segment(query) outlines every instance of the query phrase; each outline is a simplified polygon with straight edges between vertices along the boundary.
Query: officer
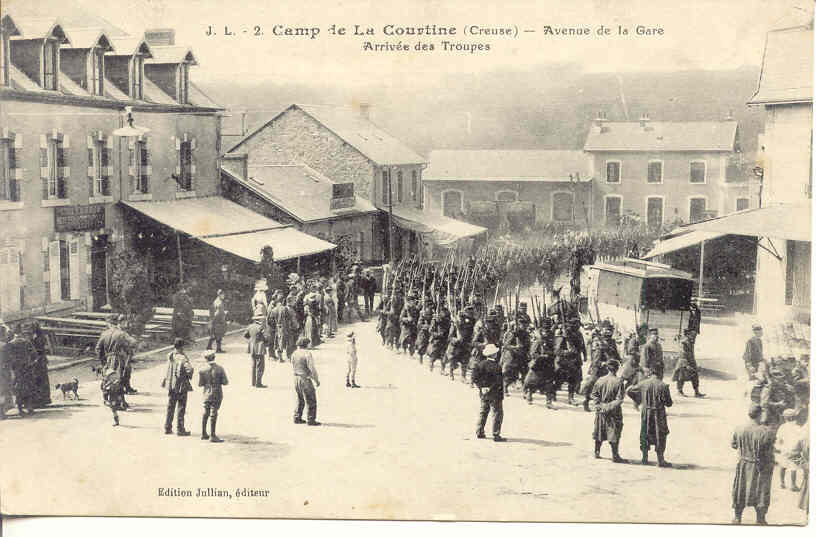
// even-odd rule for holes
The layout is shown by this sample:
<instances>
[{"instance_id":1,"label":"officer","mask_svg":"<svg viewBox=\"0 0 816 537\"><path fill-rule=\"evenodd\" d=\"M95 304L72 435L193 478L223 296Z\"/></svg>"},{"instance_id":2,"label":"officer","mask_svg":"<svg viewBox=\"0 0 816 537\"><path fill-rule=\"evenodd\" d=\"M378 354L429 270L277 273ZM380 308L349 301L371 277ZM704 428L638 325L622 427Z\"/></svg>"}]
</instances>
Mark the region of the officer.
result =
<instances>
[{"instance_id":1,"label":"officer","mask_svg":"<svg viewBox=\"0 0 816 537\"><path fill-rule=\"evenodd\" d=\"M650 328L648 331L648 338L646 343L641 347L641 357L640 364L643 369L649 369L654 374L657 379L662 380L664 373L664 362L662 346L659 341L659 332L657 328Z\"/></svg>"},{"instance_id":2,"label":"officer","mask_svg":"<svg viewBox=\"0 0 816 537\"><path fill-rule=\"evenodd\" d=\"M215 352L208 350L204 356L210 368L199 371L199 387L203 387L204 397L204 413L202 417L202 426L201 439L216 443L224 441L216 435L217 416L223 399L223 393L222 386L227 385L228 381L227 375L223 367L215 362ZM208 418L210 421L210 432L208 436L207 432L207 424Z\"/></svg>"}]
</instances>

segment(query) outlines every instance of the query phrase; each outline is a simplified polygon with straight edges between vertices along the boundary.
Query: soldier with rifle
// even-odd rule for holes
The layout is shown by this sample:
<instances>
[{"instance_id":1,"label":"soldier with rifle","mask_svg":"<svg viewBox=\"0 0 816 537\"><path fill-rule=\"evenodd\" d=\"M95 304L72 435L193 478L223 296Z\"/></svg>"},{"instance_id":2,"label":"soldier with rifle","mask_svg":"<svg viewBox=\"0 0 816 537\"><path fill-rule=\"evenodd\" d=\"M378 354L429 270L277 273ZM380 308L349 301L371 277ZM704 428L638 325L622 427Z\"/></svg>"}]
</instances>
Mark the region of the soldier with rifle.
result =
<instances>
[{"instance_id":1,"label":"soldier with rifle","mask_svg":"<svg viewBox=\"0 0 816 537\"><path fill-rule=\"evenodd\" d=\"M424 356L428 351L431 339L431 331L434 314L434 304L431 296L424 296L422 309L419 314L416 347L419 363L422 364Z\"/></svg>"},{"instance_id":2,"label":"soldier with rifle","mask_svg":"<svg viewBox=\"0 0 816 537\"><path fill-rule=\"evenodd\" d=\"M534 391L543 391L546 397L546 407L552 410L555 396L555 356L553 350L553 342L552 321L546 317L542 319L531 347L528 372L524 380L523 390L529 404L532 404Z\"/></svg>"},{"instance_id":3,"label":"soldier with rifle","mask_svg":"<svg viewBox=\"0 0 816 537\"><path fill-rule=\"evenodd\" d=\"M408 299L403 308L400 317L400 325L399 352L408 352L409 356L413 357L417 334L417 326L419 315L419 311L416 292L413 289L409 291Z\"/></svg>"}]
</instances>

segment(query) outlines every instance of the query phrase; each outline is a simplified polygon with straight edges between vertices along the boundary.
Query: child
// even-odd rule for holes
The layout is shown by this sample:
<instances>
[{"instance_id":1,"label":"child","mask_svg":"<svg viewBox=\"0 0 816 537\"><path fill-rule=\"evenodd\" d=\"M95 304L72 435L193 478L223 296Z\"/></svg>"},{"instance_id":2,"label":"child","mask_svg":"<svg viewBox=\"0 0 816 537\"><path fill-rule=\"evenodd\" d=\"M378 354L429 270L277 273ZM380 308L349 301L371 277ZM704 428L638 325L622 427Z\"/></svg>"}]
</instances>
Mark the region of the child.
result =
<instances>
[{"instance_id":1,"label":"child","mask_svg":"<svg viewBox=\"0 0 816 537\"><path fill-rule=\"evenodd\" d=\"M326 322L325 324L328 338L333 338L337 329L337 314L335 302L332 296L333 289L327 286L324 290L324 311Z\"/></svg>"},{"instance_id":2,"label":"child","mask_svg":"<svg viewBox=\"0 0 816 537\"><path fill-rule=\"evenodd\" d=\"M347 334L347 368L346 387L356 388L360 388L360 386L356 384L356 376L357 360L356 342L353 330Z\"/></svg>"},{"instance_id":3,"label":"child","mask_svg":"<svg viewBox=\"0 0 816 537\"><path fill-rule=\"evenodd\" d=\"M791 457L798 440L803 436L803 429L797 421L798 412L793 409L785 409L782 414L784 422L777 431L774 451L777 453L776 461L780 469L780 487L785 490L786 486L785 481L786 472L789 468L791 472L791 485L790 489L793 491L800 491L796 484L796 478L797 466L795 462Z\"/></svg>"}]
</instances>

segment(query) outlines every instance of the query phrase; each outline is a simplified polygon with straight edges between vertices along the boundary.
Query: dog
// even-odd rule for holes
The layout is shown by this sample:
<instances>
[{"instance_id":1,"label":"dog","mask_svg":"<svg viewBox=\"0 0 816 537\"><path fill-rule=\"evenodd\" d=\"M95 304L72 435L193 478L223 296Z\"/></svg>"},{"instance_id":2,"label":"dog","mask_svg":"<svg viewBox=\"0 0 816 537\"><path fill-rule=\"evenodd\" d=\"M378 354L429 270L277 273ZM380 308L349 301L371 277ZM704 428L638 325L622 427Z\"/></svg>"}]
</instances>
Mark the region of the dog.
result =
<instances>
[{"instance_id":1,"label":"dog","mask_svg":"<svg viewBox=\"0 0 816 537\"><path fill-rule=\"evenodd\" d=\"M74 377L71 382L56 384L55 389L62 391L64 401L72 392L72 399L79 400L78 393L78 388L79 384L77 378Z\"/></svg>"}]
</instances>

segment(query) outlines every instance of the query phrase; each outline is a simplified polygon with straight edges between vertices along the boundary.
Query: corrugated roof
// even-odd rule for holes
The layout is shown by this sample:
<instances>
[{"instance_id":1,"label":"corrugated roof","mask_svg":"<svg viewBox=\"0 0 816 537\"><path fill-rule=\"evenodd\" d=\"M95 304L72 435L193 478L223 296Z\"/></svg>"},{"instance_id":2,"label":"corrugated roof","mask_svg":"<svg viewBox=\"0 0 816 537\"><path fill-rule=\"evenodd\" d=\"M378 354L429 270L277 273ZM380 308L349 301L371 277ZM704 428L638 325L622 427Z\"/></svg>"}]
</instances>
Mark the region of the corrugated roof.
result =
<instances>
[{"instance_id":1,"label":"corrugated roof","mask_svg":"<svg viewBox=\"0 0 816 537\"><path fill-rule=\"evenodd\" d=\"M423 174L423 180L428 181L468 180L491 181L539 181L566 182L570 181L570 175L579 175L582 180L591 179L588 172L589 160L583 151L569 150L433 150L429 156L429 166Z\"/></svg>"},{"instance_id":2,"label":"corrugated roof","mask_svg":"<svg viewBox=\"0 0 816 537\"><path fill-rule=\"evenodd\" d=\"M683 227L690 230L717 232L738 235L775 238L788 240L811 241L811 226L812 210L810 202L799 204L781 204L746 210L688 225Z\"/></svg>"},{"instance_id":3,"label":"corrugated roof","mask_svg":"<svg viewBox=\"0 0 816 537\"><path fill-rule=\"evenodd\" d=\"M602 131L595 124L590 128L584 149L586 151L733 151L736 140L737 121L713 121L671 122L649 121L644 128L637 122L604 122Z\"/></svg>"},{"instance_id":4,"label":"corrugated roof","mask_svg":"<svg viewBox=\"0 0 816 537\"><path fill-rule=\"evenodd\" d=\"M216 196L165 201L122 201L123 204L163 224L193 237L200 238L254 232L285 227L284 225L224 198Z\"/></svg>"},{"instance_id":5,"label":"corrugated roof","mask_svg":"<svg viewBox=\"0 0 816 537\"><path fill-rule=\"evenodd\" d=\"M259 262L261 249L266 246L272 246L274 259L280 261L312 255L332 250L337 246L332 243L302 232L290 227L282 227L282 228L252 233L220 237L204 238L200 240L215 247L254 262Z\"/></svg>"},{"instance_id":6,"label":"corrugated roof","mask_svg":"<svg viewBox=\"0 0 816 537\"><path fill-rule=\"evenodd\" d=\"M175 45L160 46L152 45L151 47L152 57L146 60L145 63L150 64L174 64L186 62L192 65L199 65L193 53L191 48L185 46Z\"/></svg>"},{"instance_id":7,"label":"corrugated roof","mask_svg":"<svg viewBox=\"0 0 816 537\"><path fill-rule=\"evenodd\" d=\"M355 195L355 203L352 207L332 210L330 206L334 181L303 164L282 165L252 166L248 168L249 180L245 179L222 167L229 177L282 209L301 222L307 222L377 212L377 208L367 200Z\"/></svg>"},{"instance_id":8,"label":"corrugated roof","mask_svg":"<svg viewBox=\"0 0 816 537\"><path fill-rule=\"evenodd\" d=\"M758 90L748 104L758 104L812 101L813 95L813 30L807 26L770 31L767 35Z\"/></svg>"}]
</instances>

